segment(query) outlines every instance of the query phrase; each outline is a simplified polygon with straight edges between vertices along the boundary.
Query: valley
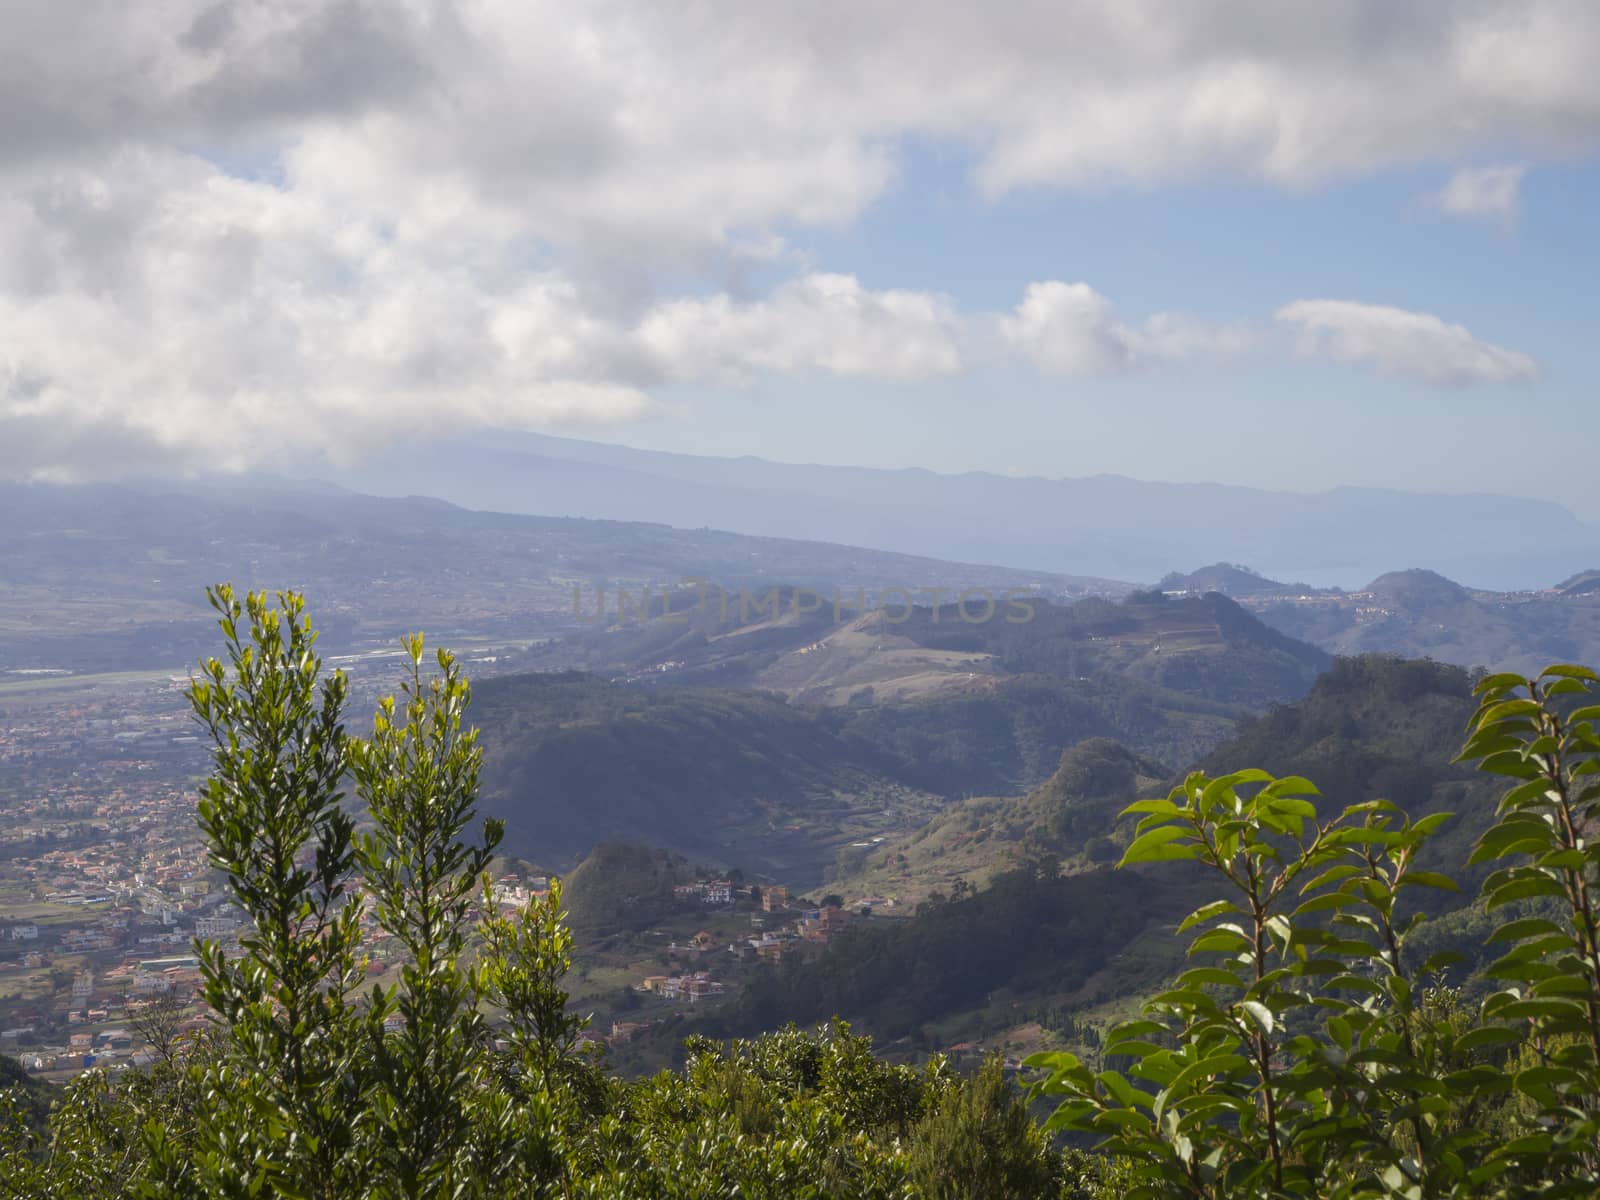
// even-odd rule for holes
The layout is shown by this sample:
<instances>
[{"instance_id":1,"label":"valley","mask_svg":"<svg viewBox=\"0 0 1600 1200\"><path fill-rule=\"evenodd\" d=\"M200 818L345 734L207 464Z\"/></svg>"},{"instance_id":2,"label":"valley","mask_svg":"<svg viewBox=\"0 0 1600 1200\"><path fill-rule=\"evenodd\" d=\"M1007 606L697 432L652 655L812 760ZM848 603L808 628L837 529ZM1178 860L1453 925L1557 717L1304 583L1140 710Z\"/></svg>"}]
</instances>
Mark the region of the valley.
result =
<instances>
[{"instance_id":1,"label":"valley","mask_svg":"<svg viewBox=\"0 0 1600 1200\"><path fill-rule=\"evenodd\" d=\"M937 1048L1000 1048L1011 1057L1091 1030L1172 971L1170 923L1191 897L1182 876L1111 870L1130 835L1121 807L1170 787L1192 765L1219 772L1246 762L1317 779L1332 802L1384 794L1417 813L1484 803L1482 786L1449 762L1466 710L1466 672L1480 654L1518 663L1600 648L1600 600L1585 574L1535 595L1476 592L1424 571L1387 574L1359 593L1280 583L1224 563L1144 589L1106 579L1012 571L838 547L649 526L475 513L435 503L289 491L224 494L199 519L175 492L36 493L8 535L29 552L12 558L0 650L0 842L6 892L39 932L0 945L0 1014L54 1028L76 981L118 979L132 945L178 948L217 911L188 823L205 756L183 707L184 649L209 650L213 623L186 588L215 571L303 579L328 598L325 662L349 673L356 722L393 686L408 615L464 655L485 752L482 812L507 820L506 878L569 877L582 964L573 987L628 1070L667 1064L688 1032L733 1033L844 1014L910 1060ZM670 900L671 887L713 884L733 875L728 905ZM1482 824L1474 809L1438 843L1456 854ZM1455 945L1463 919L1441 909L1437 937ZM92 1031L127 1024L127 1010L104 1006ZM283 557L289 528L312 539L302 558ZM102 591L84 582L91 561L109 566ZM766 888L794 898L771 909L755 898Z\"/></svg>"}]
</instances>

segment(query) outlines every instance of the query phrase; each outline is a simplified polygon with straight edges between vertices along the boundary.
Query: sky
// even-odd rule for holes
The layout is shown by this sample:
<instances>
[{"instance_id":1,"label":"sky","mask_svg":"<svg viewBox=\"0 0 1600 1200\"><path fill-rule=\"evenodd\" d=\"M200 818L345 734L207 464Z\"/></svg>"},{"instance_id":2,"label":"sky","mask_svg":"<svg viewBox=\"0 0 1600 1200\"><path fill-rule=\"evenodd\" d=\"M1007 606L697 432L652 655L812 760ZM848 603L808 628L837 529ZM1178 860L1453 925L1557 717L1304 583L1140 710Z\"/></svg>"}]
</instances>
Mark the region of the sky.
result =
<instances>
[{"instance_id":1,"label":"sky","mask_svg":"<svg viewBox=\"0 0 1600 1200\"><path fill-rule=\"evenodd\" d=\"M395 443L473 431L528 429L650 448L823 463L1239 483L1306 491L1346 484L1538 496L1600 520L1591 449L1600 441L1600 328L1592 287L1600 252L1600 6L1586 0L1358 0L1334 6L1207 0L833 2L436 0L0 0L0 477L58 479L346 464Z\"/></svg>"}]
</instances>

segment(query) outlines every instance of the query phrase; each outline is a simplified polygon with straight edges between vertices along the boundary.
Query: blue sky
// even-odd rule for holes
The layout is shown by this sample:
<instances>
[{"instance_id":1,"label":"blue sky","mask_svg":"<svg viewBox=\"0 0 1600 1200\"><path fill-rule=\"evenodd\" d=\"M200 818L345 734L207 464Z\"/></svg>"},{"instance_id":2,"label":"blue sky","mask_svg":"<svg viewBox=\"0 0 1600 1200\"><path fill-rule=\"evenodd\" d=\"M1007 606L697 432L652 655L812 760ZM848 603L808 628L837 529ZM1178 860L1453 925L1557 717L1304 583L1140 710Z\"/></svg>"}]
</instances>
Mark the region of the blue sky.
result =
<instances>
[{"instance_id":1,"label":"blue sky","mask_svg":"<svg viewBox=\"0 0 1600 1200\"><path fill-rule=\"evenodd\" d=\"M1600 135L1600 7L1587 0L1355 0L1337 5L1284 5L1274 0L1003 0L977 7L964 0L814 0L802 5L616 3L574 10L553 0L188 1L87 10L49 0L15 0L0 18L0 360L0 477L79 479L142 472L316 468L334 472L385 447L463 433L521 428L678 451L837 463L1234 482L1313 490L1344 483L1455 491L1482 488L1553 499L1600 520L1588 457L1600 431L1590 395L1600 364L1591 294Z\"/></svg>"},{"instance_id":2,"label":"blue sky","mask_svg":"<svg viewBox=\"0 0 1600 1200\"><path fill-rule=\"evenodd\" d=\"M1052 475L1111 473L1158 480L1239 482L1301 491L1351 484L1421 490L1505 492L1558 500L1589 519L1600 519L1593 453L1600 440L1600 319L1592 299L1600 253L1600 172L1590 160L1532 166L1522 182L1515 223L1447 215L1428 202L1453 173L1446 164L1383 171L1369 178L1289 190L1255 182L1149 187L1125 185L1066 195L1043 189L992 201L976 193L965 155L906 151L896 187L846 229L792 235L818 270L854 272L866 286L943 290L967 310L1001 310L1014 305L1028 281L1048 278L1089 280L1130 319L1174 308L1220 323L1249 322L1261 344L1241 360L1160 368L1112 378L1050 379L1008 363L955 379L899 383L772 379L740 389L684 389L687 416L630 423L599 439L690 453L750 454L784 460ZM1348 299L1432 313L1537 360L1537 380L1480 387L1445 387L1300 355L1271 318L1279 305L1306 296Z\"/></svg>"}]
</instances>

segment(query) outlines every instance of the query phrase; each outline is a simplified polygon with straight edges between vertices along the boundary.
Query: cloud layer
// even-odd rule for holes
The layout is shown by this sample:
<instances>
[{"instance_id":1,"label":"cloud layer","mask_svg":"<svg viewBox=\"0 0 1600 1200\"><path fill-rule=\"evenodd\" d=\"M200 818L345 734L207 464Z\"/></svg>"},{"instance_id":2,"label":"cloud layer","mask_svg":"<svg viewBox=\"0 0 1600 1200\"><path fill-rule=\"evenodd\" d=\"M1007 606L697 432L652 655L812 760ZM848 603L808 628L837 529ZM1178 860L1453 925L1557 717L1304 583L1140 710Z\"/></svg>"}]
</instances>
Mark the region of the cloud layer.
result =
<instances>
[{"instance_id":1,"label":"cloud layer","mask_svg":"<svg viewBox=\"0 0 1600 1200\"><path fill-rule=\"evenodd\" d=\"M1084 282L1047 281L1030 284L1016 311L998 319L1000 339L1044 373L1055 375L1088 375L1118 373L1183 358L1237 354L1248 348L1248 335L1241 327L1215 327L1182 314L1159 313L1135 329L1117 320L1111 302Z\"/></svg>"},{"instance_id":2,"label":"cloud layer","mask_svg":"<svg viewBox=\"0 0 1600 1200\"><path fill-rule=\"evenodd\" d=\"M1345 300L1309 299L1296 301L1277 310L1278 320L1300 331L1299 345L1302 353L1327 356L1337 361L1373 366L1385 374L1413 377L1436 386L1528 382L1538 377L1537 365L1530 356L1477 339L1465 328L1431 314Z\"/></svg>"},{"instance_id":3,"label":"cloud layer","mask_svg":"<svg viewBox=\"0 0 1600 1200\"><path fill-rule=\"evenodd\" d=\"M1124 322L1087 283L1037 282L1011 314L962 313L950 297L812 271L798 249L811 229L847 226L896 184L908 139L953 145L972 157L972 185L985 194L1226 176L1296 187L1400 164L1437 163L1513 147L1522 159L1586 151L1600 141L1600 90L1591 71L1600 7L1584 2L1381 0L1291 10L1268 0L1017 2L975 8L962 0L928 0L909 21L902 5L839 0L776 6L716 0L688 7L606 0L576 10L544 0L149 0L12 0L0 21L0 473L96 474L129 462L246 465L305 448L343 453L367 440L453 425L634 420L664 384L747 380L763 372L811 372L908 382L964 369L974 326L998 330L1001 344L1053 375L1101 374L1241 349L1244 335L1175 313ZM1431 317L1305 316L1293 316L1329 353L1434 380L1525 379L1532 364ZM1452 212L1514 212L1517 179L1457 176L1438 201ZM1394 348L1402 342L1445 355L1450 365L1427 365Z\"/></svg>"}]
</instances>

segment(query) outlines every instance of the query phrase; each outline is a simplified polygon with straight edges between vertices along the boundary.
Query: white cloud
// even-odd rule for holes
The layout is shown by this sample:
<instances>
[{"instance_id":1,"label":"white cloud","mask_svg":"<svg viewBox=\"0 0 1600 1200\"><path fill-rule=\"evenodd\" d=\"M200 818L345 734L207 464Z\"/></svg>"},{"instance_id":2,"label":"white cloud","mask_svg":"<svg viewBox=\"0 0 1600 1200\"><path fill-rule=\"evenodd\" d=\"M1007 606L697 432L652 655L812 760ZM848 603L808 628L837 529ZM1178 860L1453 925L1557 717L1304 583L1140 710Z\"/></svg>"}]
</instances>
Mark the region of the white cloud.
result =
<instances>
[{"instance_id":1,"label":"white cloud","mask_svg":"<svg viewBox=\"0 0 1600 1200\"><path fill-rule=\"evenodd\" d=\"M138 453L195 463L215 454L255 462L308 440L349 448L377 430L408 432L450 423L621 420L650 411L659 383L802 370L908 379L958 370L961 317L937 294L868 290L846 276L806 275L751 301L733 298L743 265L792 265L809 229L848 226L895 183L907 140L931 141L972 155L972 183L984 193L1212 176L1292 186L1389 167L1498 153L1533 162L1600 143L1600 7L1583 0L1365 0L1343 5L1285 6L1273 0L1018 0L990 5L824 0L798 6L603 0L576 8L549 0L80 0L12 0L0 10L0 425L1 471L98 471ZM1050 370L1102 371L1216 349L1241 336L1171 315L1126 327L1094 292L1067 291L1007 317L1014 342Z\"/></svg>"},{"instance_id":2,"label":"white cloud","mask_svg":"<svg viewBox=\"0 0 1600 1200\"><path fill-rule=\"evenodd\" d=\"M1193 357L1229 355L1241 352L1248 346L1248 334L1240 327L1218 327L1181 314L1155 314L1140 327L1130 327L1117 320L1110 301L1083 282L1044 281L1030 284L1016 310L997 319L1001 342L1033 363L1041 372L1063 375L1089 375L1115 373L1160 362Z\"/></svg>"},{"instance_id":3,"label":"white cloud","mask_svg":"<svg viewBox=\"0 0 1600 1200\"><path fill-rule=\"evenodd\" d=\"M961 321L949 299L925 293L902 291L868 292L852 275L812 274L778 288L768 301L740 305L726 295L670 301L654 308L640 324L640 337L672 376L681 378L740 377L754 370L793 371L817 368L837 375L909 380L956 373L962 366L959 344Z\"/></svg>"},{"instance_id":4,"label":"white cloud","mask_svg":"<svg viewBox=\"0 0 1600 1200\"><path fill-rule=\"evenodd\" d=\"M1449 215L1495 221L1508 228L1515 225L1519 206L1521 184L1527 169L1524 164L1512 164L1458 169L1440 191L1429 197L1431 203L1441 211Z\"/></svg>"},{"instance_id":5,"label":"white cloud","mask_svg":"<svg viewBox=\"0 0 1600 1200\"><path fill-rule=\"evenodd\" d=\"M1309 299L1292 302L1276 311L1278 320L1300 328L1299 345L1301 353L1326 356L1336 361L1370 365L1387 374L1412 377L1437 385L1525 382L1537 378L1538 366L1531 356L1480 340L1461 325L1448 323L1434 315L1392 307L1339 300Z\"/></svg>"},{"instance_id":6,"label":"white cloud","mask_svg":"<svg viewBox=\"0 0 1600 1200\"><path fill-rule=\"evenodd\" d=\"M720 295L646 303L635 312L596 303L569 274L557 268L506 267L514 241L485 233L471 246L390 229L269 183L241 180L185 155L130 151L114 155L104 172L41 171L0 206L0 448L0 473L91 474L128 461L242 467L301 450L346 457L388 439L477 424L519 428L638 419L654 411L651 388L667 382L743 378L756 371L808 371L899 379L957 371L959 320L948 300L918 293L868 290L850 276L808 275L753 303Z\"/></svg>"}]
</instances>

